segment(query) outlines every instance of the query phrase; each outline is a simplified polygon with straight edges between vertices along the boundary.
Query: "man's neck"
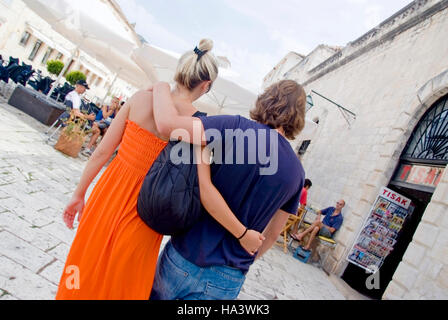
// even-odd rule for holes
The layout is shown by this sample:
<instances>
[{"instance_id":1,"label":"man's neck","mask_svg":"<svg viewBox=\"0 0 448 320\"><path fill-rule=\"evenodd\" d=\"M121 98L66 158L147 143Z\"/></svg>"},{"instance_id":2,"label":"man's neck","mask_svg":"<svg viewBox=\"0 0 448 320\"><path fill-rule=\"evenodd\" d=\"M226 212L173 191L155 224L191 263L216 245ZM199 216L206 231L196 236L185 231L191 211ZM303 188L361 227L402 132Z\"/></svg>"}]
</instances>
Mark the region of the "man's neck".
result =
<instances>
[{"instance_id":1,"label":"man's neck","mask_svg":"<svg viewBox=\"0 0 448 320\"><path fill-rule=\"evenodd\" d=\"M275 129L279 134L286 138L285 133L283 128L279 128Z\"/></svg>"}]
</instances>

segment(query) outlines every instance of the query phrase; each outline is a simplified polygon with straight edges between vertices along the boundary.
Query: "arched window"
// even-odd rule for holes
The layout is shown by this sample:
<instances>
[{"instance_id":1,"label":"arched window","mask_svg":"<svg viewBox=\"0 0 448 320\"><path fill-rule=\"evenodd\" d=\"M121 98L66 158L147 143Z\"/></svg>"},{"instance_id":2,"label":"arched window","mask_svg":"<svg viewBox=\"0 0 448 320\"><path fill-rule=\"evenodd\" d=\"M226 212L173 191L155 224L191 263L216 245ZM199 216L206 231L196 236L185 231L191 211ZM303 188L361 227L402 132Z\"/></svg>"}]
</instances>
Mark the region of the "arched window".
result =
<instances>
[{"instance_id":1,"label":"arched window","mask_svg":"<svg viewBox=\"0 0 448 320\"><path fill-rule=\"evenodd\" d=\"M408 142L402 154L399 165L391 182L391 184L399 186L432 193L439 183L448 161L448 95L437 101L425 114L417 125Z\"/></svg>"},{"instance_id":2,"label":"arched window","mask_svg":"<svg viewBox=\"0 0 448 320\"><path fill-rule=\"evenodd\" d=\"M411 161L416 160L425 160L425 162L431 162L444 164L448 164L448 96L446 96L434 104L423 117L414 131L402 155L402 160L407 160Z\"/></svg>"}]
</instances>

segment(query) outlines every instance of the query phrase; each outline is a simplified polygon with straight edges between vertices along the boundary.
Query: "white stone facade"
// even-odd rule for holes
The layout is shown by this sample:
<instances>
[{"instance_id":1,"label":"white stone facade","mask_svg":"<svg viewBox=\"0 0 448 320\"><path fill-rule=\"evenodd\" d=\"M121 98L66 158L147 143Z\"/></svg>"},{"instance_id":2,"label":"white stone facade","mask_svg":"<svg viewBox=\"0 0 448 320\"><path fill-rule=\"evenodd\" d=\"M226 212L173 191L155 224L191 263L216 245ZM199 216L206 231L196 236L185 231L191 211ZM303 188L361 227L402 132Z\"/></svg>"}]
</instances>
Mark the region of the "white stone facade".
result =
<instances>
[{"instance_id":1,"label":"white stone facade","mask_svg":"<svg viewBox=\"0 0 448 320\"><path fill-rule=\"evenodd\" d=\"M268 84L277 82L285 77L287 72L297 66L297 64L304 60L304 56L300 54L294 52L290 52L280 61L264 79L264 84Z\"/></svg>"},{"instance_id":2,"label":"white stone facade","mask_svg":"<svg viewBox=\"0 0 448 320\"><path fill-rule=\"evenodd\" d=\"M309 71L303 65L289 72L287 78L301 82L309 94L312 89L335 101L356 114L356 120L347 123L336 106L313 94L315 107L309 111L311 117L319 117L319 131L303 158L303 163L308 176L314 183L309 195L309 200L314 207L323 208L334 204L340 197L346 200L347 206L344 210L344 225L335 238L339 244L325 263L336 275L342 275L347 265L346 258L381 187L388 185L404 148L419 120L435 101L448 93L448 1L440 0L415 1L379 26ZM425 212L412 241L382 299L448 299L448 170L446 170Z\"/></svg>"},{"instance_id":3,"label":"white stone facade","mask_svg":"<svg viewBox=\"0 0 448 320\"><path fill-rule=\"evenodd\" d=\"M20 61L33 66L33 70L40 70L45 77L49 75L44 57L48 49L53 49L47 60L56 60L61 53L62 55L61 61L68 64L75 45L50 28L51 26L33 12L20 0L12 0L10 1L0 0L0 52L5 60L9 60L9 56L20 59ZM107 69L98 61L81 51L70 67L68 72L78 70L83 72L87 77L87 81L91 89L86 94L87 99L96 103L100 103L106 97L105 103L109 103L112 96L116 96L121 97L125 100L131 96L137 89L118 78L109 93L108 90L114 79L114 74ZM38 40L43 42L34 60L30 60L30 54ZM26 31L31 35L25 45L21 45L20 40ZM117 14L117 20L122 20L123 28L126 28L130 34L130 38L132 36L126 21ZM110 10L119 10L114 7ZM52 78L57 79L53 74Z\"/></svg>"}]
</instances>

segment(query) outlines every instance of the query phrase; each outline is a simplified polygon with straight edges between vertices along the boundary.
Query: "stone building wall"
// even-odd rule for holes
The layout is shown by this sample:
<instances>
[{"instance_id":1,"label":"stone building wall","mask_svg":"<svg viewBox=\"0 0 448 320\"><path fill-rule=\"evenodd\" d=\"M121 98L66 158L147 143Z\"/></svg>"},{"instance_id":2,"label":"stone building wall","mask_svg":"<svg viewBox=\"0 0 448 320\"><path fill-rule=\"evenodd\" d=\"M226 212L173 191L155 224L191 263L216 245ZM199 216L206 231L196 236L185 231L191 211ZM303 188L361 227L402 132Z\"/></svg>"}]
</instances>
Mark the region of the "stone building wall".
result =
<instances>
[{"instance_id":1,"label":"stone building wall","mask_svg":"<svg viewBox=\"0 0 448 320\"><path fill-rule=\"evenodd\" d=\"M356 114L356 120L347 122L337 107L313 94L315 106L310 112L310 116L320 118L319 131L302 160L308 177L314 182L309 194L310 203L317 209L333 205L339 198L344 198L347 203L344 213L345 222L336 236L338 245L326 261L326 268L341 276L347 265L346 258L381 187L387 186L399 161L400 156L418 121L438 98L448 93L448 11L448 1L428 1L415 1L375 29L368 33L310 71L302 78L293 78L304 85L307 92L315 91L331 99ZM448 299L448 169L444 175L423 216L415 235L383 298L388 299L405 298Z\"/></svg>"},{"instance_id":2,"label":"stone building wall","mask_svg":"<svg viewBox=\"0 0 448 320\"><path fill-rule=\"evenodd\" d=\"M300 54L294 52L290 52L273 68L269 74L265 76L264 81L264 83L270 83L268 84L274 83L282 79L285 75L285 73L295 66L301 61L302 61L304 57Z\"/></svg>"}]
</instances>

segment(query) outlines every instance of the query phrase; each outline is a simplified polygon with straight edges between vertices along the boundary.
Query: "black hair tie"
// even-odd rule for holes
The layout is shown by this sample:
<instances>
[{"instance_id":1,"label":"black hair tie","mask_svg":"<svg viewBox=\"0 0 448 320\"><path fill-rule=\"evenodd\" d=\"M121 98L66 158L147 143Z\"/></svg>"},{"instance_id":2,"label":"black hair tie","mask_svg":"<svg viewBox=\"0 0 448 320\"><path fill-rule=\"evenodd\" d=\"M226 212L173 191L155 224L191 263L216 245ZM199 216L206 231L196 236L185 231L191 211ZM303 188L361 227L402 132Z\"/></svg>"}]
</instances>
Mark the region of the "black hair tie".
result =
<instances>
[{"instance_id":1,"label":"black hair tie","mask_svg":"<svg viewBox=\"0 0 448 320\"><path fill-rule=\"evenodd\" d=\"M247 227L246 229L242 236L241 236L236 240L242 240L249 230Z\"/></svg>"},{"instance_id":2,"label":"black hair tie","mask_svg":"<svg viewBox=\"0 0 448 320\"><path fill-rule=\"evenodd\" d=\"M203 51L196 47L195 47L194 51L198 56L197 62L198 61L209 51Z\"/></svg>"}]
</instances>

